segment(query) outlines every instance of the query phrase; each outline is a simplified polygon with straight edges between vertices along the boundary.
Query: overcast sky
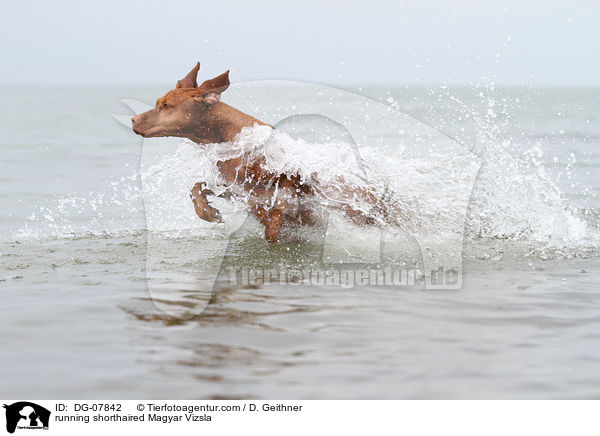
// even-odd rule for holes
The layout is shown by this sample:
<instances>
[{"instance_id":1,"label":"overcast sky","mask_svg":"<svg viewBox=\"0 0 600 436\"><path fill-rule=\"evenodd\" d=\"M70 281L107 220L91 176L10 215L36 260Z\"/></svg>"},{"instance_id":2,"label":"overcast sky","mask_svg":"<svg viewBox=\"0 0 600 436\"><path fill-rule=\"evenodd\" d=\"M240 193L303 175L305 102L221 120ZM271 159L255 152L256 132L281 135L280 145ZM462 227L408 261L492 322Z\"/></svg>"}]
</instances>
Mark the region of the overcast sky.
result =
<instances>
[{"instance_id":1,"label":"overcast sky","mask_svg":"<svg viewBox=\"0 0 600 436\"><path fill-rule=\"evenodd\" d=\"M201 78L232 69L232 80L279 79L298 80L345 85L368 84L467 84L471 82L493 81L498 84L600 86L600 1L496 1L492 2L427 0L407 2L369 0L365 2L341 1L256 2L194 1L25 1L2 4L3 24L0 28L0 85L7 85L158 85L173 84L190 69L198 59L201 63Z\"/></svg>"}]
</instances>

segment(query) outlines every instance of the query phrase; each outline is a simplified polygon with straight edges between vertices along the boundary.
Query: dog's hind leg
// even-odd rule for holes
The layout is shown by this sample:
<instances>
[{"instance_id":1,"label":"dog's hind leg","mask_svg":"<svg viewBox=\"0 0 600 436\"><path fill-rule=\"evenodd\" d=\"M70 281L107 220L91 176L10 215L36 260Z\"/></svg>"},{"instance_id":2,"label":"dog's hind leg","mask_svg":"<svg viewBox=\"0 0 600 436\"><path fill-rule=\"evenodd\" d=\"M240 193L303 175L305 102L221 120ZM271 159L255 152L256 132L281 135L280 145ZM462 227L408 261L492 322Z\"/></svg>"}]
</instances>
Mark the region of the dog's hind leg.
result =
<instances>
[{"instance_id":1,"label":"dog's hind leg","mask_svg":"<svg viewBox=\"0 0 600 436\"><path fill-rule=\"evenodd\" d=\"M265 237L268 242L271 243L277 242L280 230L284 220L284 212L280 209L275 209L270 211L269 221L265 228Z\"/></svg>"},{"instance_id":2,"label":"dog's hind leg","mask_svg":"<svg viewBox=\"0 0 600 436\"><path fill-rule=\"evenodd\" d=\"M297 202L298 198L297 191L292 181L285 179L280 181L275 192L276 198L275 204L268 212L269 216L265 228L265 238L270 243L276 242L278 239L280 230L285 218L286 213L289 213L295 210L298 206Z\"/></svg>"},{"instance_id":3,"label":"dog's hind leg","mask_svg":"<svg viewBox=\"0 0 600 436\"><path fill-rule=\"evenodd\" d=\"M219 211L210 205L205 195L211 195L214 193L209 189L205 189L206 184L203 181L195 184L191 191L190 196L194 205L195 211L199 218L209 222L221 222L222 219Z\"/></svg>"},{"instance_id":4,"label":"dog's hind leg","mask_svg":"<svg viewBox=\"0 0 600 436\"><path fill-rule=\"evenodd\" d=\"M347 218L355 224L360 226L369 225L376 225L376 219L372 216L369 215L364 212L354 208L347 204L339 207L344 213Z\"/></svg>"},{"instance_id":5,"label":"dog's hind leg","mask_svg":"<svg viewBox=\"0 0 600 436\"><path fill-rule=\"evenodd\" d=\"M267 226L269 222L269 214L267 210L255 200L251 199L249 202L250 210L256 217L262 225Z\"/></svg>"}]
</instances>

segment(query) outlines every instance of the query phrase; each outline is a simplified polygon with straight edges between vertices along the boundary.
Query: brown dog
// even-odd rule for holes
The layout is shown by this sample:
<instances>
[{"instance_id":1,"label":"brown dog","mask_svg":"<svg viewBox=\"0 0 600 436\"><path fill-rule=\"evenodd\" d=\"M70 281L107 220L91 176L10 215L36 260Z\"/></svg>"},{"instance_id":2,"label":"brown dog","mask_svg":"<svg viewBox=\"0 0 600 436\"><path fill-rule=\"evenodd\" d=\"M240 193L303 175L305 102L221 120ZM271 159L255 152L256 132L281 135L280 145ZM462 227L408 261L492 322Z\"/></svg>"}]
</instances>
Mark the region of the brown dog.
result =
<instances>
[{"instance_id":1,"label":"brown dog","mask_svg":"<svg viewBox=\"0 0 600 436\"><path fill-rule=\"evenodd\" d=\"M228 71L198 86L196 79L199 68L198 62L186 77L178 81L176 87L157 100L155 108L131 118L134 132L144 137L159 137L170 136L187 138L197 143L213 143L232 142L244 127L267 124L220 101L221 93L229 87ZM265 237L268 242L277 241L284 220L311 225L315 222L311 208L303 206L303 197L311 197L320 192L316 182L310 185L301 183L299 175L273 174L263 170L264 158L250 158L249 153L229 160L215 162L226 184L239 186L248 194L250 210L265 227ZM219 211L210 206L207 198L212 192L201 182L195 184L191 191L191 197L197 214L201 219L211 222L222 220ZM344 180L339 178L340 186L335 189L349 199L357 194L375 207L377 199L372 192L355 187L351 188L345 185ZM374 219L354 209L347 203L341 202L337 207L343 210L352 221L359 224L373 224Z\"/></svg>"}]
</instances>

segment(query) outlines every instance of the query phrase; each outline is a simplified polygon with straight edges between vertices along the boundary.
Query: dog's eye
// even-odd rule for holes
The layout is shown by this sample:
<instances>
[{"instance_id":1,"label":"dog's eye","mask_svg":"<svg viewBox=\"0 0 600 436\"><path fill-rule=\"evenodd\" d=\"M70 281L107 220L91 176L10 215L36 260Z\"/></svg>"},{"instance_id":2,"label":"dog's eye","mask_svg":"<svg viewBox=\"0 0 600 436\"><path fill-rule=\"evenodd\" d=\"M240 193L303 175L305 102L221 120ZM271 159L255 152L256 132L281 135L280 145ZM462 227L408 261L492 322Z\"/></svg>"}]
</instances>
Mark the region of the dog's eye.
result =
<instances>
[{"instance_id":1,"label":"dog's eye","mask_svg":"<svg viewBox=\"0 0 600 436\"><path fill-rule=\"evenodd\" d=\"M166 109L170 106L166 103L163 103L162 107L161 105L161 109Z\"/></svg>"}]
</instances>

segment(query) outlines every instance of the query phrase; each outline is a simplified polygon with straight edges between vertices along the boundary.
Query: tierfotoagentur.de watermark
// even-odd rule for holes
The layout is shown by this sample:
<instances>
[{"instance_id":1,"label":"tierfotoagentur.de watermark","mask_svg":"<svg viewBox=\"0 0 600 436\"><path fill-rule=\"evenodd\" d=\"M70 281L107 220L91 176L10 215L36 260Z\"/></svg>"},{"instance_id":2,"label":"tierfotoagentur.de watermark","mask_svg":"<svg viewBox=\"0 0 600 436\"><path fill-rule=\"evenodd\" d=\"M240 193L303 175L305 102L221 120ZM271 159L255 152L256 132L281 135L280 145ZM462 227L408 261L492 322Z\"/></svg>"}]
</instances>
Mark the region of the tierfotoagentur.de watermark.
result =
<instances>
[{"instance_id":1,"label":"tierfotoagentur.de watermark","mask_svg":"<svg viewBox=\"0 0 600 436\"><path fill-rule=\"evenodd\" d=\"M414 286L425 281L425 274L421 271L413 269L399 269L388 267L378 268L350 269L345 267L324 269L311 268L293 269L263 269L231 266L226 269L226 283L232 286L267 286L272 284L283 285L299 285L325 287L329 286L347 289L366 286L392 286L403 287ZM459 281L458 271L453 269L445 270L440 266L437 271L432 271L430 275L432 282L436 285L456 286Z\"/></svg>"}]
</instances>

